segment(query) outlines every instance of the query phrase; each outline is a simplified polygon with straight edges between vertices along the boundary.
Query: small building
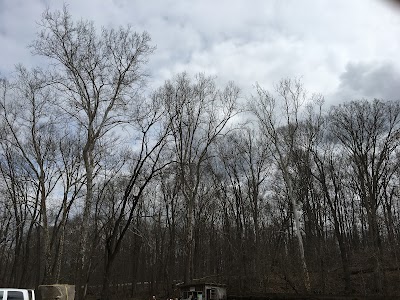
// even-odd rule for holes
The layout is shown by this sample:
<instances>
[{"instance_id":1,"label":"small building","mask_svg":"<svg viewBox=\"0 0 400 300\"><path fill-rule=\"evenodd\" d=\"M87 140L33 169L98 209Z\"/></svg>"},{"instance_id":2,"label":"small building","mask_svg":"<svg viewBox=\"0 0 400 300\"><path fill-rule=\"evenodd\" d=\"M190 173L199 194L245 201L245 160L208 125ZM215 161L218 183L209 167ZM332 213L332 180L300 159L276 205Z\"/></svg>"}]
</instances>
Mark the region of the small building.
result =
<instances>
[{"instance_id":1,"label":"small building","mask_svg":"<svg viewBox=\"0 0 400 300\"><path fill-rule=\"evenodd\" d=\"M226 285L221 284L209 283L193 283L191 284L179 285L180 293L182 300L226 300L227 296Z\"/></svg>"}]
</instances>

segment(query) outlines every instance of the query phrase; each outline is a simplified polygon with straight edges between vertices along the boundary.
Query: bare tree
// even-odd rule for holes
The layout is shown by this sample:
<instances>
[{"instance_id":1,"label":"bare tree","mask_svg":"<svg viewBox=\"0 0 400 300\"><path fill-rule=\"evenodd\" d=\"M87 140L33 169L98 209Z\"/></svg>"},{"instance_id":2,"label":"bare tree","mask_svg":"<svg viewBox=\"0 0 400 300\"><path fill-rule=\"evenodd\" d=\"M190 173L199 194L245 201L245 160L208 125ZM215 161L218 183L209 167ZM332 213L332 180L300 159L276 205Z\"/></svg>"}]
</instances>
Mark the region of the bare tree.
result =
<instances>
[{"instance_id":1,"label":"bare tree","mask_svg":"<svg viewBox=\"0 0 400 300\"><path fill-rule=\"evenodd\" d=\"M81 193L85 182L85 178L83 170L83 166L81 160L81 146L79 136L74 136L65 129L65 134L61 136L58 142L59 156L57 160L57 165L58 171L61 177L60 190L62 189L62 195L61 204L58 211L55 214L53 222L53 228L54 232L51 241L51 248L54 248L54 262L52 267L52 271L54 282L60 282L62 275L62 265L65 249L65 239L67 223L69 218L70 212L77 199L82 197Z\"/></svg>"},{"instance_id":2,"label":"bare tree","mask_svg":"<svg viewBox=\"0 0 400 300\"><path fill-rule=\"evenodd\" d=\"M169 293L175 279L179 277L177 276L179 268L178 262L179 244L179 231L181 220L179 212L182 210L181 192L181 188L177 173L176 166L172 165L164 170L159 178L160 191L164 206L166 228L168 231L168 239L165 267L164 269L165 279L168 285Z\"/></svg>"},{"instance_id":3,"label":"bare tree","mask_svg":"<svg viewBox=\"0 0 400 300\"><path fill-rule=\"evenodd\" d=\"M204 175L203 168L210 157L210 149L217 138L221 136L227 128L228 123L236 113L236 104L239 94L238 88L231 83L223 90L217 90L213 79L202 75L197 75L193 83L187 74L183 73L177 76L171 81L167 81L163 87L159 89L158 93L164 105L172 131L173 137L172 142L175 160L178 167L179 180L182 186L182 192L185 200L187 220L186 224L185 269L184 279L186 283L193 279L193 252L195 248L194 232L195 224L196 204L199 200L199 187Z\"/></svg>"},{"instance_id":4,"label":"bare tree","mask_svg":"<svg viewBox=\"0 0 400 300\"><path fill-rule=\"evenodd\" d=\"M292 210L295 223L295 230L299 247L305 290L310 291L310 283L309 274L304 250L300 219L301 201L297 195L296 184L300 179L301 174L295 172L296 157L299 150L304 152L308 138L301 129L302 124L302 115L305 111L305 105L307 100L306 93L300 81L296 80L284 79L276 86L276 96L263 89L257 84L257 95L252 97L250 109L257 118L260 130L266 139L266 147L268 147L283 178L286 188L287 197L291 205ZM317 99L322 96L316 95Z\"/></svg>"},{"instance_id":5,"label":"bare tree","mask_svg":"<svg viewBox=\"0 0 400 300\"><path fill-rule=\"evenodd\" d=\"M135 211L139 201L152 179L158 175L160 171L172 162L163 155L170 129L168 122L161 122L165 120L165 113L161 108L160 102L155 95L148 103L148 106L142 105L140 112L136 117L136 122L132 124L136 130L136 133L140 138L137 151L133 150L131 156L127 158L128 170L124 172L118 172L112 177L120 178L121 182L112 184L108 182L105 187L117 185L115 188L122 187L120 193L113 189L106 196L111 203L109 218L107 219L105 239L105 256L104 258L105 268L103 280L102 299L106 300L110 298L110 292L109 287L112 268L117 255L120 250L122 242L135 216Z\"/></svg>"},{"instance_id":6,"label":"bare tree","mask_svg":"<svg viewBox=\"0 0 400 300\"><path fill-rule=\"evenodd\" d=\"M237 269L231 270L240 276L246 277L246 273L253 273L258 278L262 278L265 273L264 268L260 261L263 251L261 244L261 225L265 219L264 212L268 204L264 196L266 187L265 182L271 172L270 168L271 164L268 148L264 144L262 138L256 131L244 127L241 131L237 131L230 134L224 139L220 140L218 150L220 162L223 167L222 177L219 184L224 194L223 200L226 204L227 214L235 220L236 234L235 238L228 237L231 243L235 243L232 248L236 250L235 258L231 258L231 263L238 263Z\"/></svg>"},{"instance_id":7,"label":"bare tree","mask_svg":"<svg viewBox=\"0 0 400 300\"><path fill-rule=\"evenodd\" d=\"M382 203L388 180L394 175L399 166L393 163L392 159L400 145L400 104L396 102L385 102L378 100L370 102L364 100L350 102L332 108L330 116L332 134L342 146L349 156L353 170L356 175L354 179L355 187L367 214L369 244L374 261L374 288L376 292L382 292L385 288L384 284L385 278L383 263L383 252L378 213Z\"/></svg>"},{"instance_id":8,"label":"bare tree","mask_svg":"<svg viewBox=\"0 0 400 300\"><path fill-rule=\"evenodd\" d=\"M46 87L46 80L41 71L37 70L30 72L20 66L17 71L18 77L16 81L13 85L12 94L1 103L2 113L2 118L7 127L8 135L5 142L9 143L23 160L25 165L26 171L31 177L33 184L32 198L37 198L38 205L40 208L40 218L43 231L43 240L44 282L48 282L52 281L52 273L51 262L52 264L51 237L50 226L48 216L48 206L47 204L49 196L55 187L60 177L56 165L57 148L56 150L57 131L54 118L49 113L51 110L52 93Z\"/></svg>"},{"instance_id":9,"label":"bare tree","mask_svg":"<svg viewBox=\"0 0 400 300\"><path fill-rule=\"evenodd\" d=\"M335 234L339 247L341 260L343 271L343 279L346 293L350 293L352 288L350 274L350 257L348 242L348 236L345 217L348 198L346 192L349 169L343 166L348 166L348 157L344 156L339 150L339 153L333 143L325 139L322 143L315 146L313 150L313 157L315 164L315 168L313 171L313 175L319 183L328 205L333 223Z\"/></svg>"},{"instance_id":10,"label":"bare tree","mask_svg":"<svg viewBox=\"0 0 400 300\"><path fill-rule=\"evenodd\" d=\"M87 21L73 22L71 17L66 8L61 12L45 12L40 23L42 30L32 45L33 52L50 59L54 67L52 83L60 93L59 106L65 114L82 132L84 139L82 151L86 178L86 192L84 208L82 216L80 262L78 273L78 299L83 299L86 293L86 289L80 290L81 285L87 286L90 261L88 243L89 222L93 204L94 169L96 164L95 157L96 146L101 138L117 126L130 120L135 108L145 75L143 68L148 56L154 49L149 45L150 38L147 33L137 34L129 27L116 30L103 28L99 35L92 23Z\"/></svg>"}]
</instances>

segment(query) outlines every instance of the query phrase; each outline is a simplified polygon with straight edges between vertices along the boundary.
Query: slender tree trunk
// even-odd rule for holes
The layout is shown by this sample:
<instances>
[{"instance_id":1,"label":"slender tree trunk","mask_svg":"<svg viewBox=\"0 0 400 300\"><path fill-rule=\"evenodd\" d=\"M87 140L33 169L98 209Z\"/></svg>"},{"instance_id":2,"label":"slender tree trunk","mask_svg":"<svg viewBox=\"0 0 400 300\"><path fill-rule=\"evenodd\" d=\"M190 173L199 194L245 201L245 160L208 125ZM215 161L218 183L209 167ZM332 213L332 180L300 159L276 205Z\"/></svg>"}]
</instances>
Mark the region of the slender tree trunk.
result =
<instances>
[{"instance_id":1,"label":"slender tree trunk","mask_svg":"<svg viewBox=\"0 0 400 300\"><path fill-rule=\"evenodd\" d=\"M41 183L40 186L41 192L40 190L41 204L41 212L43 223L42 221L43 227L43 236L44 258L44 273L43 284L53 284L52 267L51 263L52 257L50 242L50 233L48 223L47 212L46 193L44 181L44 175L41 175L40 178Z\"/></svg>"},{"instance_id":2,"label":"slender tree trunk","mask_svg":"<svg viewBox=\"0 0 400 300\"><path fill-rule=\"evenodd\" d=\"M187 203L188 203L187 218L187 233L186 250L185 273L184 277L184 281L186 284L190 283L193 279L194 274L193 273L193 263L194 241L194 220L194 199L191 197Z\"/></svg>"},{"instance_id":3,"label":"slender tree trunk","mask_svg":"<svg viewBox=\"0 0 400 300\"><path fill-rule=\"evenodd\" d=\"M86 192L84 208L82 218L81 231L80 248L77 267L77 286L78 284L77 293L77 300L81 300L85 299L87 290L86 285L90 262L89 253L89 226L90 214L92 206L93 198L93 174L94 170L93 161L93 155L92 150L94 146L92 141L88 141L83 151L83 155L86 174ZM91 136L90 129L88 135Z\"/></svg>"},{"instance_id":4,"label":"slender tree trunk","mask_svg":"<svg viewBox=\"0 0 400 300\"><path fill-rule=\"evenodd\" d=\"M59 238L58 248L56 252L56 254L54 266L54 273L55 283L58 283L61 277L61 271L62 259L64 255L65 234L65 230L67 221L67 204L65 199L64 198L63 209L63 214L61 223L60 240Z\"/></svg>"},{"instance_id":5,"label":"slender tree trunk","mask_svg":"<svg viewBox=\"0 0 400 300\"><path fill-rule=\"evenodd\" d=\"M134 246L133 244L132 250L132 254L131 254L133 259L132 266L132 278L131 297L134 297L136 290L137 283L138 279L138 275L140 267L140 261L141 263L140 256L141 258L142 241L139 239L137 239L136 236L133 240Z\"/></svg>"},{"instance_id":6,"label":"slender tree trunk","mask_svg":"<svg viewBox=\"0 0 400 300\"><path fill-rule=\"evenodd\" d=\"M382 265L383 259L382 247L380 237L379 230L377 222L376 210L372 207L368 214L369 231L370 245L372 246L374 265L374 292L381 294L381 293L385 292L385 278L384 269Z\"/></svg>"},{"instance_id":7,"label":"slender tree trunk","mask_svg":"<svg viewBox=\"0 0 400 300\"><path fill-rule=\"evenodd\" d=\"M103 277L102 289L101 294L101 300L109 300L111 296L110 289L111 273L114 260L115 256L111 255L109 251L106 248L106 256L105 267Z\"/></svg>"},{"instance_id":8,"label":"slender tree trunk","mask_svg":"<svg viewBox=\"0 0 400 300\"><path fill-rule=\"evenodd\" d=\"M300 215L297 208L298 205L294 195L293 187L291 182L289 178L287 178L288 192L288 195L291 201L293 212L294 219L295 223L295 232L297 239L299 247L300 256L302 268L304 286L307 292L310 292L311 288L310 280L309 275L305 254L302 235L301 236L300 219ZM287 175L283 175L285 176L287 177Z\"/></svg>"},{"instance_id":9,"label":"slender tree trunk","mask_svg":"<svg viewBox=\"0 0 400 300\"><path fill-rule=\"evenodd\" d=\"M345 290L346 294L351 292L351 282L349 264L348 254L347 247L346 247L343 235L336 227L340 225L338 223L337 225L335 220L335 227L336 236L338 241L341 259L343 271L343 276L344 280Z\"/></svg>"}]
</instances>

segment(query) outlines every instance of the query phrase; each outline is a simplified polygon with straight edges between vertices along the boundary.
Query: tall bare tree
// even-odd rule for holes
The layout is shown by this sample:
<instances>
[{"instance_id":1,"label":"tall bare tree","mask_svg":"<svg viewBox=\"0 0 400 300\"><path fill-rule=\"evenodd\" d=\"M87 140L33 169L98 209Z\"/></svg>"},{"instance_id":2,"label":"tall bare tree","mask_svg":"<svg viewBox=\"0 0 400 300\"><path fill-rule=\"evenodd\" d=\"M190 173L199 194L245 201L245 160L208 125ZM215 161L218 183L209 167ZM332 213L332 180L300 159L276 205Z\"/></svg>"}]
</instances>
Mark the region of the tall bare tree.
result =
<instances>
[{"instance_id":1,"label":"tall bare tree","mask_svg":"<svg viewBox=\"0 0 400 300\"><path fill-rule=\"evenodd\" d=\"M224 171L219 183L224 194L223 200L229 209L230 218L235 218L236 236L234 239L229 238L236 251L235 257L240 257L240 259L235 259L231 258L231 263L237 263L237 274L241 277L245 277L246 273L255 273L259 279L264 273L263 266L259 261L263 250L261 244L261 228L264 218L264 211L268 204L264 196L266 187L265 182L270 173L271 159L268 149L264 144L262 138L254 129L245 128L240 131L233 132L224 139L220 140L218 150L220 162L222 164ZM247 247L253 244L252 248Z\"/></svg>"},{"instance_id":2,"label":"tall bare tree","mask_svg":"<svg viewBox=\"0 0 400 300\"><path fill-rule=\"evenodd\" d=\"M163 111L158 98L156 96L147 102L147 106L141 105L140 113L136 114L136 122L132 124L139 142L137 146L138 150L133 150L129 157L126 158L128 166L128 170L116 173L111 177L119 178L120 182L107 182L106 186L109 193L105 196L111 204L111 208L108 213L109 215L106 226L105 243L105 254L104 258L105 268L103 279L102 299L106 300L110 298L110 289L109 291L110 280L115 259L120 250L124 238L128 231L135 216L135 211L139 201L152 179L158 175L160 171L172 162L163 155L170 129L169 123L165 121L165 112ZM114 188L110 191L108 188L109 185ZM118 193L118 187L121 191ZM121 165L121 169L125 166Z\"/></svg>"},{"instance_id":3,"label":"tall bare tree","mask_svg":"<svg viewBox=\"0 0 400 300\"><path fill-rule=\"evenodd\" d=\"M81 144L80 137L72 134L66 129L64 129L64 134L60 136L58 143L58 148L59 156L57 160L57 165L58 171L61 177L60 180L59 189L62 190L62 196L60 200L61 204L53 217L53 233L51 241L51 247L54 253L54 262L52 268L53 282L59 282L62 278L62 263L65 253L65 238L67 226L71 210L77 199L82 198L82 190L85 183L85 178L83 170L83 165L81 161Z\"/></svg>"},{"instance_id":4,"label":"tall bare tree","mask_svg":"<svg viewBox=\"0 0 400 300\"><path fill-rule=\"evenodd\" d=\"M9 143L24 162L25 172L31 176L30 180L34 183L32 187L32 197L37 199L38 206L40 209L40 219L43 232L43 240L44 282L52 281L52 270L51 266L52 262L51 239L50 225L49 221L48 200L49 196L55 187L60 177L59 173L56 166L57 148L57 130L55 124L55 119L50 115L53 96L51 92L47 87L46 79L40 70L34 70L30 72L20 66L17 70L17 78L12 87L12 92L8 98L0 104L2 111L1 117L7 128L8 135L3 142Z\"/></svg>"},{"instance_id":5,"label":"tall bare tree","mask_svg":"<svg viewBox=\"0 0 400 300\"><path fill-rule=\"evenodd\" d=\"M349 168L343 167L348 165L349 158L338 152L331 139L325 139L322 143L316 144L313 150L313 159L315 163L313 174L320 186L327 203L330 211L330 215L332 219L336 238L338 242L343 272L343 279L346 293L350 293L352 288L350 274L350 256L348 242L348 234L346 228L346 221L345 219L347 202L349 201L346 193ZM325 136L330 136L327 133L327 128L325 128Z\"/></svg>"},{"instance_id":6,"label":"tall bare tree","mask_svg":"<svg viewBox=\"0 0 400 300\"><path fill-rule=\"evenodd\" d=\"M54 66L52 84L60 91L59 107L71 121L71 131L73 125L82 130L81 134L84 135L82 153L86 176L86 194L82 218L81 233L80 262L78 268L78 299L83 299L86 293L86 287L82 291L81 286L86 286L88 281L90 261L88 245L89 222L93 204L93 191L96 161L96 148L100 140L108 133L122 123L128 122L132 117L145 76L143 67L147 60L147 56L154 50L149 44L150 38L147 33L138 34L129 27L116 30L103 28L99 35L92 22L82 20L75 23L65 7L63 11L45 12L39 24L42 30L31 46L34 53L50 59L50 63Z\"/></svg>"},{"instance_id":7,"label":"tall bare tree","mask_svg":"<svg viewBox=\"0 0 400 300\"><path fill-rule=\"evenodd\" d=\"M185 201L187 219L186 223L185 270L184 278L185 282L191 281L194 275L193 264L193 255L195 247L194 235L196 206L199 200L199 188L204 175L203 167L210 158L210 149L218 138L224 134L224 130L227 130L228 123L237 113L236 103L239 96L239 89L231 83L222 90L217 89L213 79L200 74L192 81L186 73L177 75L172 81L167 81L163 87L159 89L158 93L162 100L171 126L173 137L172 143L179 176Z\"/></svg>"},{"instance_id":8,"label":"tall bare tree","mask_svg":"<svg viewBox=\"0 0 400 300\"><path fill-rule=\"evenodd\" d=\"M280 171L286 187L287 198L291 204L295 225L295 230L299 247L305 289L309 292L311 288L309 275L303 243L303 239L301 231L301 201L296 185L301 179L301 174L297 174L295 166L297 161L296 158L299 152L306 150L309 143L309 138L302 129L302 122L305 121L306 104L307 98L306 92L301 82L297 80L282 79L276 87L276 95L265 90L258 85L256 87L257 94L253 96L250 105L250 109L257 118L260 130L266 139L266 147L269 148L277 167ZM317 99L322 96L316 95Z\"/></svg>"},{"instance_id":9,"label":"tall bare tree","mask_svg":"<svg viewBox=\"0 0 400 300\"><path fill-rule=\"evenodd\" d=\"M348 154L356 177L354 178L355 188L367 215L369 245L374 261L374 287L376 292L382 292L385 288L385 277L383 263L383 251L379 220L379 210L382 205L388 180L394 175L399 166L393 160L400 145L400 104L396 102L384 102L376 99L371 102L365 100L349 102L332 108L330 115L332 134L343 147Z\"/></svg>"}]
</instances>

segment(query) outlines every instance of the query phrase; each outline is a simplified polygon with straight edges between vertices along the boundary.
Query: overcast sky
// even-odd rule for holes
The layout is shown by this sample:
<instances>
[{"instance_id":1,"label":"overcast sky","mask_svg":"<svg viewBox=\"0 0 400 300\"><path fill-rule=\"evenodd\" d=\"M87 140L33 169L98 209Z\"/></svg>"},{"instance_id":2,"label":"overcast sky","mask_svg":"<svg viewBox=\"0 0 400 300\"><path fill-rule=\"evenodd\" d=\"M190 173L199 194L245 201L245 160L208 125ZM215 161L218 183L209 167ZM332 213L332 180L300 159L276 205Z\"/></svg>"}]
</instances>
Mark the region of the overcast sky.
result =
<instances>
[{"instance_id":1,"label":"overcast sky","mask_svg":"<svg viewBox=\"0 0 400 300\"><path fill-rule=\"evenodd\" d=\"M47 5L52 10L61 9L65 1L74 19L86 19L94 21L96 26L116 26L131 24L136 31L148 31L157 50L150 58L149 68L151 75L150 87L156 87L175 74L185 71L191 74L199 72L217 76L218 83L224 84L231 79L241 87L245 96L253 92L255 81L268 90L283 77L301 77L307 91L323 93L328 103L336 103L346 100L364 98L380 98L388 100L400 100L400 9L384 0L194 0L74 0L67 1L51 0L0 0L0 76L9 76L18 62L30 67L38 63L38 59L32 56L27 46L34 38L38 28L36 24Z\"/></svg>"}]
</instances>

